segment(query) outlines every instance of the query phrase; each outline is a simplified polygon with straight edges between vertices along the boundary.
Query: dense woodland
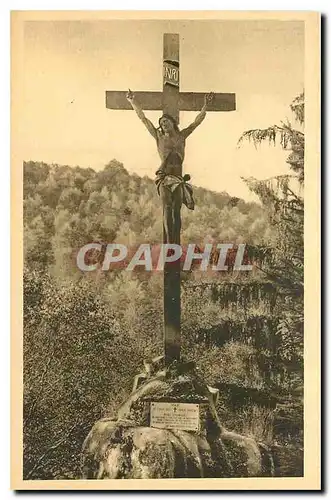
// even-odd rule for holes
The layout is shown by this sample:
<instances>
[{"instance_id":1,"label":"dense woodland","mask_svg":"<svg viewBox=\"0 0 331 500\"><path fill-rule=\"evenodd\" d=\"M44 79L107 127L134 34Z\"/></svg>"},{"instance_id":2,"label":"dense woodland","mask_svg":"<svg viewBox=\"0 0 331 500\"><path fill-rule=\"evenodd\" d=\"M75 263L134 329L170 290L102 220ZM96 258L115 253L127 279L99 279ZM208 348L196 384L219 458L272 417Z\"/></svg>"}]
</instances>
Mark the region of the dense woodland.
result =
<instances>
[{"instance_id":1,"label":"dense woodland","mask_svg":"<svg viewBox=\"0 0 331 500\"><path fill-rule=\"evenodd\" d=\"M162 231L161 205L152 179L128 173L120 161L112 160L102 171L30 161L24 163L24 475L27 479L79 478L81 443L94 422L104 414L112 414L130 393L134 375L140 371L143 360L161 354L163 347L162 274L118 271L83 273L77 269L75 257L80 246L93 241L122 243L132 247L144 243L159 244ZM277 475L302 475L303 420L303 226L304 102L302 94L290 104L295 117L293 123L282 123L263 130L245 131L239 142L252 141L252 147L269 140L271 148L278 140L288 152L289 175L261 181L251 178L242 180L260 197L260 203L248 203L238 198L195 187L195 211L182 210L182 243L246 243L254 271L241 273L232 271L207 274L195 269L182 275L182 319L183 357L197 362L198 369L209 384L219 388L221 396L218 410L224 426L231 430L253 435L273 447Z\"/></svg>"}]
</instances>

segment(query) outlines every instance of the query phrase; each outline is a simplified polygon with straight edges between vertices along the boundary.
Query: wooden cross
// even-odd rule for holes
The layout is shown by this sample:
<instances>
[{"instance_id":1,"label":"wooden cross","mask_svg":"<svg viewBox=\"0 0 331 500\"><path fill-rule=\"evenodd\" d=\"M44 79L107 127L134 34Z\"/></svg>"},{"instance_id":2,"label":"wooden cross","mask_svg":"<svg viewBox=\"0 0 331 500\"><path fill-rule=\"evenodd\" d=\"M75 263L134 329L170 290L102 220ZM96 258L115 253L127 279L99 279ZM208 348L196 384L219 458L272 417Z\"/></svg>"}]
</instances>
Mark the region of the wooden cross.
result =
<instances>
[{"instance_id":1,"label":"wooden cross","mask_svg":"<svg viewBox=\"0 0 331 500\"><path fill-rule=\"evenodd\" d=\"M203 108L205 92L179 92L179 34L165 33L163 43L163 92L134 92L141 108L145 110L160 110L174 117L179 124L179 111L199 111ZM174 361L180 361L181 336L180 331L181 318L180 295L181 288L180 281L180 260L169 265L165 264L164 271L164 351L166 367ZM208 111L232 111L236 109L235 94L231 93L215 93L213 100L208 106ZM132 110L131 104L126 100L127 91L106 91L106 105L108 109ZM175 243L180 244L179 235ZM162 239L165 243L165 234Z\"/></svg>"}]
</instances>

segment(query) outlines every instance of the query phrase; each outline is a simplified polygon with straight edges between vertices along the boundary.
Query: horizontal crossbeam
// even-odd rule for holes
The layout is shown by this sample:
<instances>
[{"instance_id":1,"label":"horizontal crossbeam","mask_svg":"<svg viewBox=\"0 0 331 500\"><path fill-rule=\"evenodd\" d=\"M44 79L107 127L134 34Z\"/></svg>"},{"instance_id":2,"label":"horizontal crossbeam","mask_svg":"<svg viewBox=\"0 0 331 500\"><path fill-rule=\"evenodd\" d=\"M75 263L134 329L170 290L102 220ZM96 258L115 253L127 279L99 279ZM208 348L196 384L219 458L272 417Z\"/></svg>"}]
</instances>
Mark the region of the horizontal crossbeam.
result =
<instances>
[{"instance_id":1,"label":"horizontal crossbeam","mask_svg":"<svg viewBox=\"0 0 331 500\"><path fill-rule=\"evenodd\" d=\"M134 94L137 101L142 109L147 110L163 110L163 93L161 92L135 91ZM127 91L106 91L106 108L110 109L127 110L131 110L132 112L132 107L129 101L126 99Z\"/></svg>"},{"instance_id":2,"label":"horizontal crossbeam","mask_svg":"<svg viewBox=\"0 0 331 500\"><path fill-rule=\"evenodd\" d=\"M156 92L138 91L134 93L137 101L142 109L147 110L164 110L163 97L163 92ZM201 92L179 92L179 110L184 111L200 111L203 106L205 93ZM236 108L235 93L215 93L212 102L208 106L208 111L234 111ZM133 110L131 105L126 98L127 91L106 91L106 106L108 109L127 110Z\"/></svg>"},{"instance_id":3,"label":"horizontal crossbeam","mask_svg":"<svg viewBox=\"0 0 331 500\"><path fill-rule=\"evenodd\" d=\"M204 104L204 97L207 93L199 92L179 92L179 109L182 111L200 111ZM232 111L236 110L235 93L215 93L212 101L208 105L207 111Z\"/></svg>"}]
</instances>

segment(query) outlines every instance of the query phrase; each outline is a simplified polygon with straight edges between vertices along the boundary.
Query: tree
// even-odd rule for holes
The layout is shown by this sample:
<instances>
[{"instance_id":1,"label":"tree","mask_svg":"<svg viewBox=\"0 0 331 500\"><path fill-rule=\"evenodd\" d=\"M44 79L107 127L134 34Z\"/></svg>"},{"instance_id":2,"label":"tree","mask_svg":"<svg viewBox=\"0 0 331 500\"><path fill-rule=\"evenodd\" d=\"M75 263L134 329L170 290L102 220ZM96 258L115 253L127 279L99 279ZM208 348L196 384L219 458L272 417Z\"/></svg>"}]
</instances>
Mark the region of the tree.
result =
<instances>
[{"instance_id":1,"label":"tree","mask_svg":"<svg viewBox=\"0 0 331 500\"><path fill-rule=\"evenodd\" d=\"M280 339L279 346L273 360L273 364L276 377L275 383L290 394L289 399L278 411L278 426L284 434L284 428L288 429L284 422L296 422L297 446L303 433L302 424L303 406L302 402L303 390L304 290L304 201L302 193L304 178L304 94L300 94L291 104L296 123L301 129L294 128L290 122L274 125L264 130L257 129L245 131L239 140L240 144L245 140L252 141L256 147L264 141L274 144L279 141L283 149L290 152L287 159L291 173L284 175L264 180L257 180L253 178L244 179L249 188L258 195L262 203L266 207L270 223L275 229L275 239L269 250L266 246L262 251L267 251L272 258L259 268L277 288L277 294L279 298L279 305L275 335ZM296 395L292 398L293 390Z\"/></svg>"},{"instance_id":2,"label":"tree","mask_svg":"<svg viewBox=\"0 0 331 500\"><path fill-rule=\"evenodd\" d=\"M272 261L266 266L261 267L262 272L278 286L278 292L282 297L283 313L279 321L277 333L282 339L282 344L279 356L283 363L287 374L293 369L298 374L302 370L303 358L303 309L304 275L304 249L303 238L304 216L304 201L301 193L304 180L304 132L294 128L290 122L274 125L264 130L256 129L244 132L239 142L246 140L253 141L255 147L265 141L275 145L278 139L283 149L290 151L287 161L291 170L290 174L264 180L257 180L253 178L244 179L249 188L258 195L263 204L267 208L270 222L275 229L276 239L272 248ZM297 123L302 127L304 123L304 93L293 100L291 107Z\"/></svg>"}]
</instances>

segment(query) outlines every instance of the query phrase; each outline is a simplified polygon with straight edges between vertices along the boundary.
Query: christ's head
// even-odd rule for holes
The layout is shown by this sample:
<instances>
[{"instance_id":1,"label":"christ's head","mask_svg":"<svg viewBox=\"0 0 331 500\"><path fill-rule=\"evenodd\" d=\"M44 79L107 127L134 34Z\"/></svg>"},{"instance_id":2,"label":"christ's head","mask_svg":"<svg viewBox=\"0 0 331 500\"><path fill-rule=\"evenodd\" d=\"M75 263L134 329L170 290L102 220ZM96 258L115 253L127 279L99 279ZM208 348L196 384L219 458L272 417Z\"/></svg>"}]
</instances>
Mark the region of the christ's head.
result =
<instances>
[{"instance_id":1,"label":"christ's head","mask_svg":"<svg viewBox=\"0 0 331 500\"><path fill-rule=\"evenodd\" d=\"M166 114L163 114L161 118L159 120L159 125L162 132L163 133L167 134L171 134L173 131L178 132L179 132L178 126L175 119L170 115Z\"/></svg>"}]
</instances>

